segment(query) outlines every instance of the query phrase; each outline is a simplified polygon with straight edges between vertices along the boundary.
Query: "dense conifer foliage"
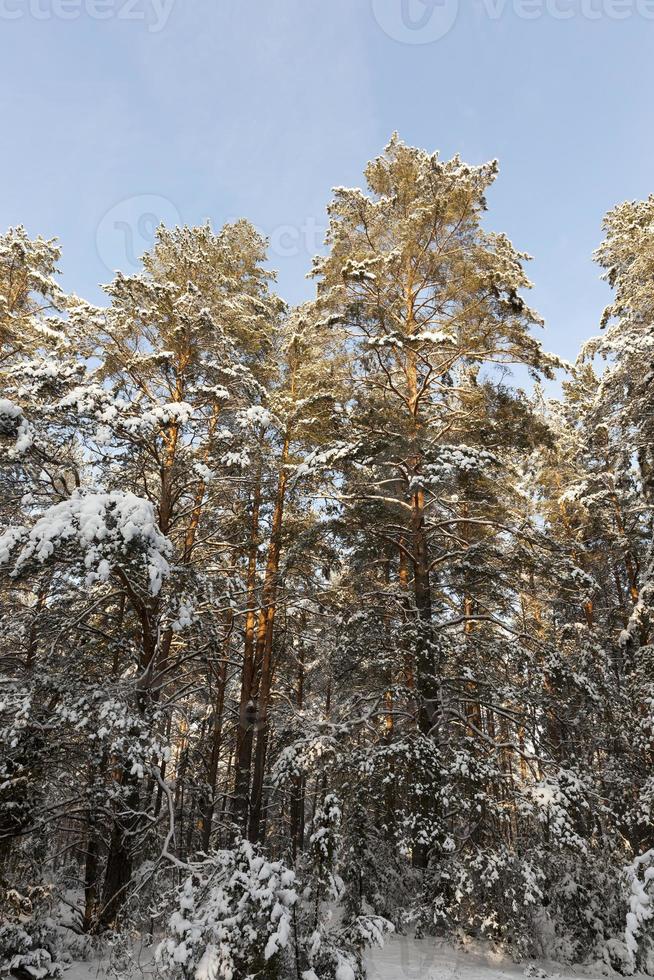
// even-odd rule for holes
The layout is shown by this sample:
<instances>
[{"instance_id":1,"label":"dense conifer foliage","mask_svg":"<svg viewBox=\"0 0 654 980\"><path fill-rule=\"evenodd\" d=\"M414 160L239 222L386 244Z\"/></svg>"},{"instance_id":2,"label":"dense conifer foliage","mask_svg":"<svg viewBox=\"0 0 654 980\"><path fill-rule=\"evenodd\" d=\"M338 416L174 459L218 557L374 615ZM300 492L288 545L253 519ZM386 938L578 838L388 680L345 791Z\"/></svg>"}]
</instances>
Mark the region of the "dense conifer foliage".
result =
<instances>
[{"instance_id":1,"label":"dense conifer foliage","mask_svg":"<svg viewBox=\"0 0 654 980\"><path fill-rule=\"evenodd\" d=\"M137 930L155 934L161 975L208 980L254 977L354 980L365 975L365 950L393 931L487 939L516 956L600 963L623 974L654 973L652 882L654 868L654 199L620 205L607 216L597 261L614 293L599 332L570 367L541 347L542 320L528 304L527 257L492 227L485 196L497 175L496 163L475 167L407 146L395 137L365 171L365 189L334 189L325 254L314 261L315 300L293 309L277 296L264 241L246 220L222 228L161 228L137 275L116 274L100 307L63 292L58 283L59 246L14 227L0 240L0 961L24 976L60 976L62 958ZM547 401L541 383L563 369L563 397Z\"/></svg>"}]
</instances>

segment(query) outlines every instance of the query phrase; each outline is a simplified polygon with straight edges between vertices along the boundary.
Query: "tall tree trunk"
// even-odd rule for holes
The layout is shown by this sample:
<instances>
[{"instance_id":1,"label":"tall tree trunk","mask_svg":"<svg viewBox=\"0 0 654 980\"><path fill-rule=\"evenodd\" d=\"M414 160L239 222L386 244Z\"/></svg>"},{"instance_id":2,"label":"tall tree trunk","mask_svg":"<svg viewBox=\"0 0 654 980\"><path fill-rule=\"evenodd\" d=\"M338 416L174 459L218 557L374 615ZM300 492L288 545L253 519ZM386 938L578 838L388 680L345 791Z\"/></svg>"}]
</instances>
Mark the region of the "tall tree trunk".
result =
<instances>
[{"instance_id":1,"label":"tall tree trunk","mask_svg":"<svg viewBox=\"0 0 654 980\"><path fill-rule=\"evenodd\" d=\"M409 347L406 360L406 377L411 429L408 464L411 481L417 485L411 496L411 537L414 578L414 597L416 617L416 685L418 697L418 730L423 737L433 739L437 737L436 729L440 700L440 689L436 676L433 649L433 635L429 545L426 526L426 509L425 492L421 485L422 458L420 410L421 388L415 352ZM415 332L414 297L413 273L410 266L407 273L406 298L406 333L410 336ZM428 851L423 843L417 842L413 850L413 864L419 868L426 868L428 860ZM426 809L431 805L422 794L419 805L426 821L429 816Z\"/></svg>"},{"instance_id":2,"label":"tall tree trunk","mask_svg":"<svg viewBox=\"0 0 654 980\"><path fill-rule=\"evenodd\" d=\"M223 716L227 675L227 657L228 649L220 664L214 708L211 745L208 774L208 784L209 794L202 811L202 847L205 852L209 851L211 837L212 825L215 803L218 768L222 744L223 728Z\"/></svg>"},{"instance_id":3,"label":"tall tree trunk","mask_svg":"<svg viewBox=\"0 0 654 980\"><path fill-rule=\"evenodd\" d=\"M255 843L259 841L265 768L269 731L269 719L268 712L274 672L273 655L273 645L282 533L285 501L288 479L287 467L290 443L290 429L287 429L281 454L278 486L272 522L270 540L262 594L262 605L259 615L256 654L257 663L261 663L257 708L258 722L248 835L251 842Z\"/></svg>"},{"instance_id":4,"label":"tall tree trunk","mask_svg":"<svg viewBox=\"0 0 654 980\"><path fill-rule=\"evenodd\" d=\"M233 803L234 816L243 833L246 833L249 816L251 771L253 739L256 720L255 693L256 672L255 653L257 558L261 496L261 466L256 479L253 498L248 553L248 566L246 587L247 593L247 605L244 642L244 649L235 754L235 777Z\"/></svg>"},{"instance_id":5,"label":"tall tree trunk","mask_svg":"<svg viewBox=\"0 0 654 980\"><path fill-rule=\"evenodd\" d=\"M97 912L98 883L99 873L99 842L93 813L89 811L87 818L87 836L85 860L84 892L85 898L83 928L86 933L92 932L95 924Z\"/></svg>"},{"instance_id":6,"label":"tall tree trunk","mask_svg":"<svg viewBox=\"0 0 654 980\"><path fill-rule=\"evenodd\" d=\"M134 836L139 826L139 788L136 778L124 772L121 777L115 780L123 788L124 794L121 810L114 817L105 872L101 908L97 923L98 932L119 926L132 878L134 847Z\"/></svg>"},{"instance_id":7,"label":"tall tree trunk","mask_svg":"<svg viewBox=\"0 0 654 980\"><path fill-rule=\"evenodd\" d=\"M293 777L291 788L290 829L292 853L295 861L299 852L304 851L305 817L305 779L303 775ZM305 651L302 645L298 659L298 665L296 703L298 711L302 711L304 700L305 661ZM302 617L302 628L306 629L306 616Z\"/></svg>"}]
</instances>

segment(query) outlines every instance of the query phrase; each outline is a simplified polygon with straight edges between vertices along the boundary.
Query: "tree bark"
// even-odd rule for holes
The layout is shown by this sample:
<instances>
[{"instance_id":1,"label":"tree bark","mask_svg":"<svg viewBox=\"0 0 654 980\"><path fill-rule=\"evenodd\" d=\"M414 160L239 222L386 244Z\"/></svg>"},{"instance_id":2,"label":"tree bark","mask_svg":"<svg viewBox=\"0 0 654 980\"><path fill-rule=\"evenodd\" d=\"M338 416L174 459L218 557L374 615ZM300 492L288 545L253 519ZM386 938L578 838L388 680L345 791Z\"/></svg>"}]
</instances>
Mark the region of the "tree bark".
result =
<instances>
[{"instance_id":1,"label":"tree bark","mask_svg":"<svg viewBox=\"0 0 654 980\"><path fill-rule=\"evenodd\" d=\"M257 717L258 723L248 833L249 840L254 843L259 841L263 796L263 790L269 730L268 712L274 672L273 653L274 625L275 621L284 508L288 479L287 467L290 443L290 429L287 429L281 454L278 486L273 516L270 540L262 594L262 605L259 615L256 654L256 662L261 665L259 689L257 703Z\"/></svg>"},{"instance_id":2,"label":"tree bark","mask_svg":"<svg viewBox=\"0 0 654 980\"><path fill-rule=\"evenodd\" d=\"M242 832L246 833L249 816L252 751L256 713L254 700L256 675L255 650L257 556L261 499L261 467L257 475L254 491L250 529L247 580L247 606L238 722L236 736L235 763L235 776L233 806L234 817Z\"/></svg>"}]
</instances>

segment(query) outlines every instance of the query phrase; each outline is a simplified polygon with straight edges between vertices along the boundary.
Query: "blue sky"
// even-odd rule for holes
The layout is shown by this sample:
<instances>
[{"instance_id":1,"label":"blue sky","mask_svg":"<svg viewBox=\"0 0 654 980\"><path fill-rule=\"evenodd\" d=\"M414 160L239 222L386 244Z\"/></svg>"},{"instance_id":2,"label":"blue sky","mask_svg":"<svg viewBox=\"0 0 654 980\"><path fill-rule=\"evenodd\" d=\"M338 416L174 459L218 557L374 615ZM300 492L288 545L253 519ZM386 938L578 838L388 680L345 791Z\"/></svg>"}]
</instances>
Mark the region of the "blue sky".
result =
<instances>
[{"instance_id":1,"label":"blue sky","mask_svg":"<svg viewBox=\"0 0 654 980\"><path fill-rule=\"evenodd\" d=\"M408 142L476 163L497 156L502 169L490 197L489 227L507 232L517 246L536 257L528 269L536 286L531 300L547 320L545 346L569 359L594 331L609 294L591 261L605 211L618 201L654 193L654 2L650 0L267 0L0 0L0 62L3 151L0 155L0 225L24 223L30 232L61 238L65 287L96 301L114 266L131 271L133 258L147 246L155 219L193 223L247 217L272 238L271 265L279 270L279 291L292 302L308 297L313 287L304 277L325 225L324 210L332 185L360 185L364 163L380 151L394 129Z\"/></svg>"}]
</instances>

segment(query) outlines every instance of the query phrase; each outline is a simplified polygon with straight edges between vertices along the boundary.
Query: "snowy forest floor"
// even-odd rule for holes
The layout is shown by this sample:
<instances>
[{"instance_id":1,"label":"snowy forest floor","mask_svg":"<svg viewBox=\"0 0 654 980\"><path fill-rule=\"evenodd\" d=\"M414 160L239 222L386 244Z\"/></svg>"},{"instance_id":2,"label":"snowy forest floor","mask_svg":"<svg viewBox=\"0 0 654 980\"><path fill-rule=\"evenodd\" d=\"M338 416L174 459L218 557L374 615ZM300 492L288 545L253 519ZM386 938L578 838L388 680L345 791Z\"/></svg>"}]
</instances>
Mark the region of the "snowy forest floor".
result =
<instances>
[{"instance_id":1,"label":"snowy forest floor","mask_svg":"<svg viewBox=\"0 0 654 980\"><path fill-rule=\"evenodd\" d=\"M527 977L555 980L599 980L609 975L618 976L603 971L599 964L595 970L583 967L563 967L552 963L532 962L517 964L493 954L484 955L479 952L471 952L431 940L418 940L404 936L392 936L383 949L370 952L367 961L368 980L516 980ZM64 975L64 980L135 980L141 977L148 978L157 976L154 960L155 945L148 947L137 944L130 952L130 961L122 967L108 957L72 964Z\"/></svg>"},{"instance_id":2,"label":"snowy forest floor","mask_svg":"<svg viewBox=\"0 0 654 980\"><path fill-rule=\"evenodd\" d=\"M428 940L418 941L409 937L397 936L391 938L382 950L375 950L368 957L368 980L516 980L523 977L550 978L554 980L569 980L576 977L592 978L596 980L605 975L599 969L594 971L579 967L563 967L551 964L529 962L521 964L490 954L486 956L461 949L455 949L448 945Z\"/></svg>"}]
</instances>

